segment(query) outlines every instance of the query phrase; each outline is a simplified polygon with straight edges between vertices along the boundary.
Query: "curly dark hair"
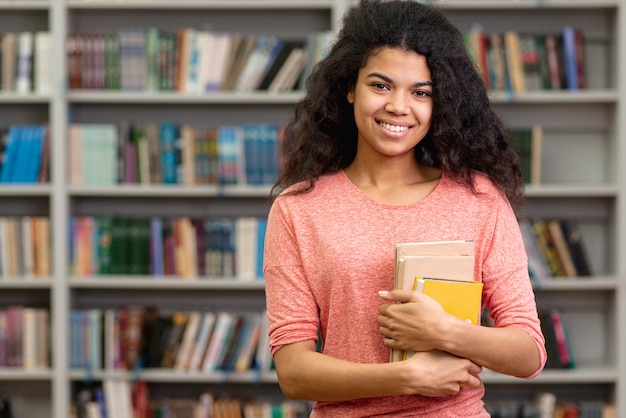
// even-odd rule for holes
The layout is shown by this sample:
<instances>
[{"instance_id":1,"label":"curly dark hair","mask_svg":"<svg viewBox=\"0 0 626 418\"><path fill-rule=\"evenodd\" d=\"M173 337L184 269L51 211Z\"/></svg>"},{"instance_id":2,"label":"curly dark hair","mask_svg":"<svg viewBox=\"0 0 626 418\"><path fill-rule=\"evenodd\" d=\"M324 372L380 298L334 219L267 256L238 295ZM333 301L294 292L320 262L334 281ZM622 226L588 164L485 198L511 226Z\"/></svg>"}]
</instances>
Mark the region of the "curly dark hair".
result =
<instances>
[{"instance_id":1,"label":"curly dark hair","mask_svg":"<svg viewBox=\"0 0 626 418\"><path fill-rule=\"evenodd\" d=\"M509 146L506 126L492 109L484 83L473 61L466 51L460 31L436 8L413 1L362 0L360 4L347 12L336 41L326 57L316 65L306 82L306 95L295 107L293 117L286 127L283 172L272 190L271 198L275 198L283 189L300 182L305 182L306 187L298 188L297 192L305 192L311 189L319 177L347 167L356 156L357 130L352 106L346 99L348 93L355 85L359 71L371 55L382 47L400 48L417 53L425 57L432 76L433 86L433 113L430 131L415 148L416 158L422 163L443 168L450 177L474 190L473 178L476 171L484 173L502 190L514 207L520 207L523 201L524 184L518 156Z\"/></svg>"}]
</instances>

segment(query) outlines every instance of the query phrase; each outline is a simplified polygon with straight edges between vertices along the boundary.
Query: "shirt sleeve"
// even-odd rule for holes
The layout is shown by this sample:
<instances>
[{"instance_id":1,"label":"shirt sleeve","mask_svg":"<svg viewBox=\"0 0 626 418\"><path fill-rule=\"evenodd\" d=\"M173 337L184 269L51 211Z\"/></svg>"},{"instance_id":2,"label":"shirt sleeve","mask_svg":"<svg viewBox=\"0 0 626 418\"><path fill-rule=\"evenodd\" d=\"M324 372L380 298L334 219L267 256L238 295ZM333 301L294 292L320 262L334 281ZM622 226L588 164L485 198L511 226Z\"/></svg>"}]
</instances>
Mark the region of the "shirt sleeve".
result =
<instances>
[{"instance_id":1,"label":"shirt sleeve","mask_svg":"<svg viewBox=\"0 0 626 418\"><path fill-rule=\"evenodd\" d=\"M265 240L264 265L264 272L266 283L266 301L269 324L269 342L272 355L280 348L285 345L297 342L311 340L317 342L319 325L318 307L304 272L298 249L298 242L292 219L283 201L290 199L279 197L274 203L269 213Z\"/></svg>"},{"instance_id":2,"label":"shirt sleeve","mask_svg":"<svg viewBox=\"0 0 626 418\"><path fill-rule=\"evenodd\" d=\"M547 358L544 337L541 330L534 293L528 272L527 257L516 217L509 203L503 197L496 202L497 208L493 236L490 243L484 250L482 269L485 302L496 327L516 326L525 330L535 341L540 357L540 367L530 378L534 377L540 373L544 366Z\"/></svg>"}]
</instances>

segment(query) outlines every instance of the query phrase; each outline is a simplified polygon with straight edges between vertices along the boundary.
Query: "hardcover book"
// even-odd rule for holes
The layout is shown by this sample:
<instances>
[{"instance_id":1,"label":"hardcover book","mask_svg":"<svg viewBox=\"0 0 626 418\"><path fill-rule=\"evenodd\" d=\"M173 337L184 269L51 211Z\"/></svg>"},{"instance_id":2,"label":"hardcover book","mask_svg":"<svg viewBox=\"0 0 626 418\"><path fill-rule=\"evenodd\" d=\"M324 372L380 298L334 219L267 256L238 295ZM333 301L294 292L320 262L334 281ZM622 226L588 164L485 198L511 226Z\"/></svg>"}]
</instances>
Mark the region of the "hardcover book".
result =
<instances>
[{"instance_id":1,"label":"hardcover book","mask_svg":"<svg viewBox=\"0 0 626 418\"><path fill-rule=\"evenodd\" d=\"M450 278L416 277L414 281L414 290L421 292L433 298L440 304L447 313L453 315L462 320L475 325L480 325L481 306L483 283L476 281L461 280ZM402 354L404 359L408 358L412 353L407 351Z\"/></svg>"}]
</instances>

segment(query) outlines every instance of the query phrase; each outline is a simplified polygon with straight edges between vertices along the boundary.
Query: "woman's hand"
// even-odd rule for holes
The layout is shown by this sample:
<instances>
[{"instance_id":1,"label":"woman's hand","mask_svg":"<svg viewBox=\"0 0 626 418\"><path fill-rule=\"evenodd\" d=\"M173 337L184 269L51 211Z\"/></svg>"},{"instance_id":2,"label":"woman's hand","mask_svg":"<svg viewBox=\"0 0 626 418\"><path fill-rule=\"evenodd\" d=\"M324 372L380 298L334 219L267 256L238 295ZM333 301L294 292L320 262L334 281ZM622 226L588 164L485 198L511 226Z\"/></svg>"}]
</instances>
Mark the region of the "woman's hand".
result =
<instances>
[{"instance_id":1,"label":"woman's hand","mask_svg":"<svg viewBox=\"0 0 626 418\"><path fill-rule=\"evenodd\" d=\"M386 346L393 349L417 351L427 351L441 348L447 325L451 321L459 320L457 318L445 312L439 303L430 297L419 292L404 290L395 290L388 292L379 292L380 296L394 303L382 305L379 309L378 323L379 331L384 338L384 342Z\"/></svg>"},{"instance_id":2,"label":"woman's hand","mask_svg":"<svg viewBox=\"0 0 626 418\"><path fill-rule=\"evenodd\" d=\"M415 382L416 385L408 388L408 393L418 393L424 396L433 397L438 397L456 395L460 390L462 386L474 388L479 387L481 383L476 375L481 372L482 368L478 365L470 361L439 350L431 350L433 351L418 352L404 362L408 367L408 371L414 375L409 377L409 382ZM425 380L424 376L429 376Z\"/></svg>"}]
</instances>

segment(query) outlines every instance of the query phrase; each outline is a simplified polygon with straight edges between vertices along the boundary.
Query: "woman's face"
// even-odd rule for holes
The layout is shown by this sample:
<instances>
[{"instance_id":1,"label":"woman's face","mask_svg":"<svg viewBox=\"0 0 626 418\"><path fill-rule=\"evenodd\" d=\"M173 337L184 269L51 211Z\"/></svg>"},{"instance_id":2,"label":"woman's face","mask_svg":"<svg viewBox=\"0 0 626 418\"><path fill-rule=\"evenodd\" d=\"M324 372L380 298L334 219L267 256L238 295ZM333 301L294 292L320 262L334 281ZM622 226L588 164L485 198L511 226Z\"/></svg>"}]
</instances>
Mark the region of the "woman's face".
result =
<instances>
[{"instance_id":1,"label":"woman's face","mask_svg":"<svg viewBox=\"0 0 626 418\"><path fill-rule=\"evenodd\" d=\"M355 87L348 93L347 100L353 105L355 119L358 130L358 152L371 151L381 156L394 157L412 154L415 146L425 137L431 125L433 106L432 92L433 88L431 74L424 57L416 53L397 48L384 47L373 53L359 72Z\"/></svg>"}]
</instances>

